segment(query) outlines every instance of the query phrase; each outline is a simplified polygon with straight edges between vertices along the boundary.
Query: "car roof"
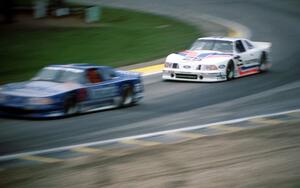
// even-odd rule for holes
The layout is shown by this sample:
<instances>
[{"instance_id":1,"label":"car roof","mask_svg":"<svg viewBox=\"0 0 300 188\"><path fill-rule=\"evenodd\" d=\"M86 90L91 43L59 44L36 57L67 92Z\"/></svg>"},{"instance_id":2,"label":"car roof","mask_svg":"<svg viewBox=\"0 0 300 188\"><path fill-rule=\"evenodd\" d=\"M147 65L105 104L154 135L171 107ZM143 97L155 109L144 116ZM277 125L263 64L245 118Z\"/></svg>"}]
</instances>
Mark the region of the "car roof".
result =
<instances>
[{"instance_id":1,"label":"car roof","mask_svg":"<svg viewBox=\"0 0 300 188\"><path fill-rule=\"evenodd\" d=\"M242 38L227 37L204 37L202 38L198 38L198 40L216 40L229 41L233 42L237 40L246 40Z\"/></svg>"},{"instance_id":2,"label":"car roof","mask_svg":"<svg viewBox=\"0 0 300 188\"><path fill-rule=\"evenodd\" d=\"M98 68L103 69L110 68L107 66L102 66L91 64L60 64L58 65L50 65L46 67L54 67L63 68L61 69L66 68L66 69L68 68L81 70L85 70L95 68L100 69Z\"/></svg>"}]
</instances>

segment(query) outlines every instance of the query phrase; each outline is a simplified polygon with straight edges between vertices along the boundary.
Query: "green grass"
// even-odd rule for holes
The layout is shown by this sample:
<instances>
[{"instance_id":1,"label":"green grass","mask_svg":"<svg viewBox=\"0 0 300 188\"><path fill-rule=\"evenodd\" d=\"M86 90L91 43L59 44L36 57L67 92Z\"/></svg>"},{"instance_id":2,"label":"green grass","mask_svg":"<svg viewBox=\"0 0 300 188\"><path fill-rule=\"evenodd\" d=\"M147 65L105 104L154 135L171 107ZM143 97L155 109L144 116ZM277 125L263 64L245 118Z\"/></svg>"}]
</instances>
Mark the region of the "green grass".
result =
<instances>
[{"instance_id":1,"label":"green grass","mask_svg":"<svg viewBox=\"0 0 300 188\"><path fill-rule=\"evenodd\" d=\"M200 34L198 30L194 27L169 18L161 17L148 14L124 10L104 8L101 22L104 26L93 28L56 28L22 29L10 31L9 29L0 30L0 58L1 62L0 79L1 84L14 81L26 80L33 76L36 71L45 66L51 64L80 63L89 63L116 67L152 60L157 58L164 57L168 54L175 51L181 50L189 46Z\"/></svg>"},{"instance_id":2,"label":"green grass","mask_svg":"<svg viewBox=\"0 0 300 188\"><path fill-rule=\"evenodd\" d=\"M33 5L35 1L36 0L14 0L14 3L19 6L24 6Z\"/></svg>"}]
</instances>

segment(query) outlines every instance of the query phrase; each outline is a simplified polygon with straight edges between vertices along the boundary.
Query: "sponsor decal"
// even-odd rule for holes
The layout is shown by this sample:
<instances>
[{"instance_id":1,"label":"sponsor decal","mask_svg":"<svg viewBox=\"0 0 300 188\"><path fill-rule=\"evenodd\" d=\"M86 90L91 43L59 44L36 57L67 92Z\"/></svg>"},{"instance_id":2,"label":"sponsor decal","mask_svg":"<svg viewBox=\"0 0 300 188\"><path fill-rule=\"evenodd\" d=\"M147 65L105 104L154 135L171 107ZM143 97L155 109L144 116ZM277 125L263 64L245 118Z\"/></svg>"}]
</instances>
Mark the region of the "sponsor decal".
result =
<instances>
[{"instance_id":1,"label":"sponsor decal","mask_svg":"<svg viewBox=\"0 0 300 188\"><path fill-rule=\"evenodd\" d=\"M257 73L259 72L259 68L256 64L255 66L245 67L240 67L238 70L240 76L241 76L252 74Z\"/></svg>"},{"instance_id":2,"label":"sponsor decal","mask_svg":"<svg viewBox=\"0 0 300 188\"><path fill-rule=\"evenodd\" d=\"M251 69L258 69L258 66L260 65L253 65L251 66L243 66L239 68L241 71L245 71Z\"/></svg>"},{"instance_id":3,"label":"sponsor decal","mask_svg":"<svg viewBox=\"0 0 300 188\"><path fill-rule=\"evenodd\" d=\"M253 59L249 60L243 62L246 64L248 64L259 63L259 59Z\"/></svg>"},{"instance_id":4,"label":"sponsor decal","mask_svg":"<svg viewBox=\"0 0 300 188\"><path fill-rule=\"evenodd\" d=\"M199 54L197 52L189 50L185 50L185 51L180 52L177 54L187 57L194 58Z\"/></svg>"},{"instance_id":5,"label":"sponsor decal","mask_svg":"<svg viewBox=\"0 0 300 188\"><path fill-rule=\"evenodd\" d=\"M111 97L115 96L117 94L118 90L116 86L107 86L109 87L104 87L94 88L90 89L91 98L94 99L100 99L104 98Z\"/></svg>"},{"instance_id":6,"label":"sponsor decal","mask_svg":"<svg viewBox=\"0 0 300 188\"><path fill-rule=\"evenodd\" d=\"M78 101L82 101L86 100L88 93L87 95L87 90L85 89L80 89L77 95L77 99Z\"/></svg>"}]
</instances>

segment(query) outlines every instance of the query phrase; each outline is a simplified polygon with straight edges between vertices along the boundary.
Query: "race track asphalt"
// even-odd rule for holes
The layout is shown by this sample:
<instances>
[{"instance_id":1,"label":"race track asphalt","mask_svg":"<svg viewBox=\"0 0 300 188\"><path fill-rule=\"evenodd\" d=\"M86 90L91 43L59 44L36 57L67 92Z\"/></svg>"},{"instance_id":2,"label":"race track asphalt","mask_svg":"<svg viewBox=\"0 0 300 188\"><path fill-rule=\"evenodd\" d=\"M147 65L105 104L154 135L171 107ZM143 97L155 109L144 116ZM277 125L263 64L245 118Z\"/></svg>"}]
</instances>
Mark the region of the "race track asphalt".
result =
<instances>
[{"instance_id":1,"label":"race track asphalt","mask_svg":"<svg viewBox=\"0 0 300 188\"><path fill-rule=\"evenodd\" d=\"M133 107L86 114L70 118L43 121L37 120L0 119L0 156L3 155L82 143L140 134L214 122L249 116L276 112L300 108L300 81L300 35L300 3L295 0L282 1L278 0L189 0L182 1L178 0L120 0L110 1L98 1L105 5L142 10L176 17L186 21L201 25L196 19L197 15L206 14L213 15L240 23L248 27L252 32L252 40L273 42L272 61L273 65L271 71L267 73L245 77L228 82L210 83L163 82L160 74L145 77L144 80L146 89L145 98L139 105Z\"/></svg>"}]
</instances>

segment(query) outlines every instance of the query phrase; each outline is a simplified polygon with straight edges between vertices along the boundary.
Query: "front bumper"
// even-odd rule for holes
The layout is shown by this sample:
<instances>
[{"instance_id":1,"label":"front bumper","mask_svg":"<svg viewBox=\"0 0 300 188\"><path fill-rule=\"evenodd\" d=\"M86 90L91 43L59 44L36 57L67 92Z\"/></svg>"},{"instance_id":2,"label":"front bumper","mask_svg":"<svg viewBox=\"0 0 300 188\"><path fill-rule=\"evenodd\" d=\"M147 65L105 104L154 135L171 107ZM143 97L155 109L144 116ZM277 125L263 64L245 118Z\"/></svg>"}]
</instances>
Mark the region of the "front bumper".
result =
<instances>
[{"instance_id":1,"label":"front bumper","mask_svg":"<svg viewBox=\"0 0 300 188\"><path fill-rule=\"evenodd\" d=\"M44 109L28 109L24 107L16 107L0 105L0 115L4 116L15 117L34 118L46 118L55 117L59 117L64 115L64 111L61 109L54 108Z\"/></svg>"},{"instance_id":2,"label":"front bumper","mask_svg":"<svg viewBox=\"0 0 300 188\"><path fill-rule=\"evenodd\" d=\"M163 71L162 78L166 80L172 80L185 81L204 82L210 82L225 81L226 79L226 73L221 71L187 71L171 69L163 69Z\"/></svg>"}]
</instances>

